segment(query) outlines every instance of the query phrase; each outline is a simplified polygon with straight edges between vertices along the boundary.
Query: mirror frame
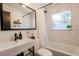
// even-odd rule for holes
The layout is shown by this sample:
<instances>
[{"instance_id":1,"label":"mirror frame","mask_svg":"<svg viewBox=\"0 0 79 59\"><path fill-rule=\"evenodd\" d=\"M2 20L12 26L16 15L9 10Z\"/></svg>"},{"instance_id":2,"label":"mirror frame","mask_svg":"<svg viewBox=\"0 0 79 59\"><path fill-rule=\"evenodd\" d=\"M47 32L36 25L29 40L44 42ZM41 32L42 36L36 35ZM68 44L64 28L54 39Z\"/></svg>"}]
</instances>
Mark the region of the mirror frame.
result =
<instances>
[{"instance_id":1,"label":"mirror frame","mask_svg":"<svg viewBox=\"0 0 79 59\"><path fill-rule=\"evenodd\" d=\"M1 13L0 18L1 26L1 30L36 30L37 29L36 22L36 10L35 10L31 8L26 5L25 6L30 9L34 11L35 13L35 28L28 28L24 29L26 28L22 29L3 29L3 3L0 3L0 15ZM22 3L21 2L21 4L22 4Z\"/></svg>"}]
</instances>

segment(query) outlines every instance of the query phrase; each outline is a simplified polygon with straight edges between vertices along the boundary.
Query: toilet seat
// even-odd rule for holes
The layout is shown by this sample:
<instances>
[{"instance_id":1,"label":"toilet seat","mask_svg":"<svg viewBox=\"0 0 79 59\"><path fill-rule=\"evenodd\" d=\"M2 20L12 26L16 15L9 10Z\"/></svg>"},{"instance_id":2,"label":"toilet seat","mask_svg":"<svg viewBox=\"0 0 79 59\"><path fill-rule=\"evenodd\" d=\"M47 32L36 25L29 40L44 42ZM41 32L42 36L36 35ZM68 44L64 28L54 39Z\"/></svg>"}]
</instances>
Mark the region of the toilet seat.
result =
<instances>
[{"instance_id":1,"label":"toilet seat","mask_svg":"<svg viewBox=\"0 0 79 59\"><path fill-rule=\"evenodd\" d=\"M43 48L42 48L38 50L38 54L41 56L52 56L53 55L52 52L47 49Z\"/></svg>"}]
</instances>

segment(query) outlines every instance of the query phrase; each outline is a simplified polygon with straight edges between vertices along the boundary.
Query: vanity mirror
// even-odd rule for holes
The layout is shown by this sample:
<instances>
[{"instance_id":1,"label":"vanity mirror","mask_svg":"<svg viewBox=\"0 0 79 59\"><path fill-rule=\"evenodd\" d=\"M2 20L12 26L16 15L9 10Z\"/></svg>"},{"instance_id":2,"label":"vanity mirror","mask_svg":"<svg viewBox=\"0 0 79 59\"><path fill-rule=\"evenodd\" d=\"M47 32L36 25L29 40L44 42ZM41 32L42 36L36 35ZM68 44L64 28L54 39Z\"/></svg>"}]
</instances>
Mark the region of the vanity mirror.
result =
<instances>
[{"instance_id":1,"label":"vanity mirror","mask_svg":"<svg viewBox=\"0 0 79 59\"><path fill-rule=\"evenodd\" d=\"M1 30L27 30L28 29L29 30L36 29L36 11L29 7L21 3L2 3L2 13L1 26Z\"/></svg>"}]
</instances>

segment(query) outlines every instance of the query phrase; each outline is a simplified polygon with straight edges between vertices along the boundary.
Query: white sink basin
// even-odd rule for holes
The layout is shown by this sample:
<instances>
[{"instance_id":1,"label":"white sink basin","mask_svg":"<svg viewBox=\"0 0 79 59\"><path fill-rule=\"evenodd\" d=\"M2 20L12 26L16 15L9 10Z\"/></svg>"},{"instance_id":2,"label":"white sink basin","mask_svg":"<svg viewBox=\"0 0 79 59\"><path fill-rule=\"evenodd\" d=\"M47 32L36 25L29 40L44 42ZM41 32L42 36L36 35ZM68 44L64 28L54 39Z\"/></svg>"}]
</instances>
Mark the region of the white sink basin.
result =
<instances>
[{"instance_id":1,"label":"white sink basin","mask_svg":"<svg viewBox=\"0 0 79 59\"><path fill-rule=\"evenodd\" d=\"M5 42L0 43L0 55L5 56L9 55L7 56L13 55L11 56L16 55L21 52L28 49L34 45L33 41L34 43L34 40L28 39L24 40L26 39L22 39L22 40L15 41L11 41Z\"/></svg>"}]
</instances>

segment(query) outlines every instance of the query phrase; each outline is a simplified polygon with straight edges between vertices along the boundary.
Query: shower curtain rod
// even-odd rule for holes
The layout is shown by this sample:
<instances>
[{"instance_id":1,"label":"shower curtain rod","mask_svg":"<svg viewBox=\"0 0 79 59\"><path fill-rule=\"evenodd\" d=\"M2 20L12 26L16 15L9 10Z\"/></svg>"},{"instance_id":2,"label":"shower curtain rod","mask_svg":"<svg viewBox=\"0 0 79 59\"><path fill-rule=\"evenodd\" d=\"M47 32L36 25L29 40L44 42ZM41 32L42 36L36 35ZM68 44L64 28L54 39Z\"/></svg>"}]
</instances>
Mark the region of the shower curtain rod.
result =
<instances>
[{"instance_id":1,"label":"shower curtain rod","mask_svg":"<svg viewBox=\"0 0 79 59\"><path fill-rule=\"evenodd\" d=\"M41 9L46 7L54 3L50 3L46 5L39 8L37 9Z\"/></svg>"}]
</instances>

